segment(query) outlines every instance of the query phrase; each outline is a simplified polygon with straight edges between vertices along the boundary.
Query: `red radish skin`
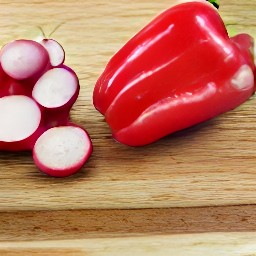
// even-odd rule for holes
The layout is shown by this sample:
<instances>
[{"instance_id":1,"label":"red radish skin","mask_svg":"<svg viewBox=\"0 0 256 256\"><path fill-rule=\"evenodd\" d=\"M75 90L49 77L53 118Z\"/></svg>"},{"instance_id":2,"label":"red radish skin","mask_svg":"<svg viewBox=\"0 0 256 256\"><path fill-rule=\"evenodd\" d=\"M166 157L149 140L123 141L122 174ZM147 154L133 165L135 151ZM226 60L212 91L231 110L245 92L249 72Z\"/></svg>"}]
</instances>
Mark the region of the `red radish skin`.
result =
<instances>
[{"instance_id":1,"label":"red radish skin","mask_svg":"<svg viewBox=\"0 0 256 256\"><path fill-rule=\"evenodd\" d=\"M0 65L0 90L2 85L2 84L6 76L6 74L3 69L1 65L1 62Z\"/></svg>"},{"instance_id":2,"label":"red radish skin","mask_svg":"<svg viewBox=\"0 0 256 256\"><path fill-rule=\"evenodd\" d=\"M8 96L13 95L27 95L27 96L31 95L32 87L30 86L24 85L23 82L12 78L6 74L3 70L1 66L0 67L0 97Z\"/></svg>"},{"instance_id":3,"label":"red radish skin","mask_svg":"<svg viewBox=\"0 0 256 256\"><path fill-rule=\"evenodd\" d=\"M66 125L69 120L69 115L70 111L78 96L80 88L78 79L75 73L68 70L64 68L55 68L46 72L37 82L34 87L32 92L32 96L38 103L41 106L45 124L48 128L62 125Z\"/></svg>"},{"instance_id":4,"label":"red radish skin","mask_svg":"<svg viewBox=\"0 0 256 256\"><path fill-rule=\"evenodd\" d=\"M24 86L21 82L9 77L6 77L1 85L0 96L1 97L13 95L27 95L28 91L26 90Z\"/></svg>"},{"instance_id":5,"label":"red radish skin","mask_svg":"<svg viewBox=\"0 0 256 256\"><path fill-rule=\"evenodd\" d=\"M43 132L43 128L40 126L41 122L41 112L39 107L35 101L29 97L22 95L13 95L11 96L7 96L0 98L0 121L1 119L0 128L0 149L3 150L19 151L24 150L31 150L36 140Z\"/></svg>"},{"instance_id":6,"label":"red radish skin","mask_svg":"<svg viewBox=\"0 0 256 256\"><path fill-rule=\"evenodd\" d=\"M43 126L47 129L59 126L63 126L67 125L70 121L70 111L61 111L57 109L55 110L42 109L42 118Z\"/></svg>"},{"instance_id":7,"label":"red radish skin","mask_svg":"<svg viewBox=\"0 0 256 256\"><path fill-rule=\"evenodd\" d=\"M65 60L65 52L63 48L56 40L50 39L44 39L40 42L42 45L47 51L49 55L51 65L53 66L51 67L57 67L63 64Z\"/></svg>"},{"instance_id":8,"label":"red radish skin","mask_svg":"<svg viewBox=\"0 0 256 256\"><path fill-rule=\"evenodd\" d=\"M33 158L36 166L43 172L48 175L56 177L66 177L71 175L75 173L81 169L91 155L93 149L91 140L87 132L83 129L77 126L61 126L52 128L43 133L37 140L33 149Z\"/></svg>"},{"instance_id":9,"label":"red radish skin","mask_svg":"<svg viewBox=\"0 0 256 256\"><path fill-rule=\"evenodd\" d=\"M9 43L4 46L1 51L1 64L3 69L6 74L15 79L19 80L30 79L37 80L42 74L45 70L49 68L49 64L50 62L48 53L44 47L39 43L32 40L27 40L21 39L23 40L16 40Z\"/></svg>"}]
</instances>

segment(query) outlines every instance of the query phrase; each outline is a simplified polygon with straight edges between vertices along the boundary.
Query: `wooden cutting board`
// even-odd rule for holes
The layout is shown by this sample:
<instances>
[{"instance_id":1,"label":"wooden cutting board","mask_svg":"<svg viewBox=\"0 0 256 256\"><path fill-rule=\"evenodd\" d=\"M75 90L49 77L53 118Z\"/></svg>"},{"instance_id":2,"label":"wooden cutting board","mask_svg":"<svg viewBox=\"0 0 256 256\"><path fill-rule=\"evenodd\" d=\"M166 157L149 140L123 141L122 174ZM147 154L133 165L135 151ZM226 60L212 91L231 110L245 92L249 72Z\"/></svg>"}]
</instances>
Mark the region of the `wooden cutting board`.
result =
<instances>
[{"instance_id":1,"label":"wooden cutting board","mask_svg":"<svg viewBox=\"0 0 256 256\"><path fill-rule=\"evenodd\" d=\"M110 57L130 38L160 12L174 4L174 1L166 0L159 1L141 0L129 2L121 0L103 1L79 0L75 1L61 0L54 1L24 0L9 1L2 0L0 12L0 26L1 36L0 41L2 45L13 39L24 38L34 38L40 34L39 26L44 30L46 37L50 35L62 44L66 51L66 64L71 66L78 74L81 86L80 96L72 111L72 120L84 126L91 136L95 150L90 160L78 174L64 179L50 178L39 172L32 162L31 153L0 153L0 211L12 210L89 209L185 207L192 206L208 206L256 203L256 181L255 96L236 109L205 123L167 137L149 146L138 148L131 148L115 142L111 137L110 131L102 116L92 106L92 94L94 85ZM228 26L237 32L243 31L256 36L256 0L222 0L220 12Z\"/></svg>"}]
</instances>

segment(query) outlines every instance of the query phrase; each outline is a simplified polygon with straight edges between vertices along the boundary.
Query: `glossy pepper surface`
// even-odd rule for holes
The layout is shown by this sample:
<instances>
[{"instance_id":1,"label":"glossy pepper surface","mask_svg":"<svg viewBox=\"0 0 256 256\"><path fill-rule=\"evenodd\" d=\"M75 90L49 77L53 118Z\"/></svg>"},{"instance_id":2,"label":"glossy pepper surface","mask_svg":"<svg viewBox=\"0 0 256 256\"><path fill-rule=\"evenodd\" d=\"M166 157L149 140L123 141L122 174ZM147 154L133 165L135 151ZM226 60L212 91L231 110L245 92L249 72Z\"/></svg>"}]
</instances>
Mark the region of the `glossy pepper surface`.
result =
<instances>
[{"instance_id":1,"label":"glossy pepper surface","mask_svg":"<svg viewBox=\"0 0 256 256\"><path fill-rule=\"evenodd\" d=\"M94 105L99 112L103 114L112 131L113 137L119 142L132 146L142 146L156 141L164 136L207 120L238 106L247 100L255 92L254 81L255 68L252 51L253 47L253 38L246 34L242 34L229 38L224 24L216 9L206 1L191 1L193 2L182 3L170 8L158 16L123 46L110 60L95 86L93 96Z\"/></svg>"}]
</instances>

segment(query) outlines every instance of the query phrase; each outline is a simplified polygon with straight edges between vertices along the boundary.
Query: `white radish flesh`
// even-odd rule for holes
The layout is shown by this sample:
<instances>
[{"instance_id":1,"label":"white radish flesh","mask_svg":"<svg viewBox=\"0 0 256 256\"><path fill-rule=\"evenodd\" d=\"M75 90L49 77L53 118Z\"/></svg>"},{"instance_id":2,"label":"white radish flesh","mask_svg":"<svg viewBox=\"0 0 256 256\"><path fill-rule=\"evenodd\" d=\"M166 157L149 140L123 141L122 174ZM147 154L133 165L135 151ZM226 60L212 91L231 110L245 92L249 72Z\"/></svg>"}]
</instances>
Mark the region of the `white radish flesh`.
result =
<instances>
[{"instance_id":1,"label":"white radish flesh","mask_svg":"<svg viewBox=\"0 0 256 256\"><path fill-rule=\"evenodd\" d=\"M33 151L33 156L35 163L40 170L45 173L51 176L59 177L63 177L71 175L77 172L83 166L90 156L92 152L92 144L90 139L86 131L79 127L75 126L61 126L59 127L55 127L48 130L41 135L36 142Z\"/></svg>"},{"instance_id":2,"label":"white radish flesh","mask_svg":"<svg viewBox=\"0 0 256 256\"><path fill-rule=\"evenodd\" d=\"M35 133L39 126L41 121L41 112L38 106L34 100L26 96L20 95L14 95L12 96L8 96L0 98L0 141L7 142L21 141L29 137L34 133Z\"/></svg>"},{"instance_id":3,"label":"white radish flesh","mask_svg":"<svg viewBox=\"0 0 256 256\"><path fill-rule=\"evenodd\" d=\"M35 76L40 76L47 67L49 63L49 55L45 48L40 44L32 40L18 40L11 42L4 46L1 51L1 64L4 71L10 76L15 79L20 80L31 78Z\"/></svg>"},{"instance_id":4,"label":"white radish flesh","mask_svg":"<svg viewBox=\"0 0 256 256\"><path fill-rule=\"evenodd\" d=\"M78 79L74 73L67 70L63 68L55 68L48 71L38 80L33 89L32 94L33 98L42 106L46 108L56 108L61 107L67 104L67 103L73 105L77 98L79 90L79 86Z\"/></svg>"},{"instance_id":5,"label":"white radish flesh","mask_svg":"<svg viewBox=\"0 0 256 256\"><path fill-rule=\"evenodd\" d=\"M51 65L54 67L60 66L60 65L64 63L65 57L65 53L63 47L56 41L52 39L43 39L40 43L44 46L47 51L49 55Z\"/></svg>"}]
</instances>

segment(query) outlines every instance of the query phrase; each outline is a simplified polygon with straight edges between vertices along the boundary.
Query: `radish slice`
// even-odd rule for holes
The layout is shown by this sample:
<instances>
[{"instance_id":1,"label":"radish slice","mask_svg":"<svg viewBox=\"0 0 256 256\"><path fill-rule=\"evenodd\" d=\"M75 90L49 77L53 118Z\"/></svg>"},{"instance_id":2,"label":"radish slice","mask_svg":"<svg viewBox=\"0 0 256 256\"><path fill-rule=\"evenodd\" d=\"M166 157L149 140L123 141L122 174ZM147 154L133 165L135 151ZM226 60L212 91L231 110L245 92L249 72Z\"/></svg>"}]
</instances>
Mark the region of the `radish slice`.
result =
<instances>
[{"instance_id":1,"label":"radish slice","mask_svg":"<svg viewBox=\"0 0 256 256\"><path fill-rule=\"evenodd\" d=\"M43 39L40 43L44 46L48 53L50 58L50 62L53 67L55 67L59 66L64 63L65 57L65 52L62 46L56 41L52 39Z\"/></svg>"},{"instance_id":2,"label":"radish slice","mask_svg":"<svg viewBox=\"0 0 256 256\"><path fill-rule=\"evenodd\" d=\"M56 108L61 107L67 104L72 105L76 101L79 91L79 86L78 79L74 73L67 70L63 68L55 68L48 71L38 80L33 89L32 94L33 98L42 106L46 108Z\"/></svg>"},{"instance_id":3,"label":"radish slice","mask_svg":"<svg viewBox=\"0 0 256 256\"><path fill-rule=\"evenodd\" d=\"M89 136L85 130L79 127L75 126L61 126L52 128L43 133L37 140L33 149L33 158L37 167L43 172L51 176L60 177L65 177L73 174L77 172L83 166L90 156L92 152L92 143Z\"/></svg>"},{"instance_id":4,"label":"radish slice","mask_svg":"<svg viewBox=\"0 0 256 256\"><path fill-rule=\"evenodd\" d=\"M48 53L42 45L34 41L30 40L17 40L12 42L11 42L4 46L1 51L1 64L4 71L10 76L15 79L20 80L31 78L35 76L40 76L47 66L49 62L49 57Z\"/></svg>"},{"instance_id":5,"label":"radish slice","mask_svg":"<svg viewBox=\"0 0 256 256\"><path fill-rule=\"evenodd\" d=\"M8 96L0 98L0 121L1 119L0 128L0 141L5 142L9 142L20 141L25 139L29 137L34 133L35 133L39 126L41 121L41 113L40 109L34 100L26 96L20 95L11 95L13 96Z\"/></svg>"},{"instance_id":6,"label":"radish slice","mask_svg":"<svg viewBox=\"0 0 256 256\"><path fill-rule=\"evenodd\" d=\"M55 68L50 70L43 75L37 82L33 89L32 93L32 97L42 106L42 110L44 118L45 127L50 128L55 126L59 126L66 125L69 121L69 115L71 108L75 102L78 96L80 90L78 79L75 72L69 68L63 67L61 68Z\"/></svg>"}]
</instances>

